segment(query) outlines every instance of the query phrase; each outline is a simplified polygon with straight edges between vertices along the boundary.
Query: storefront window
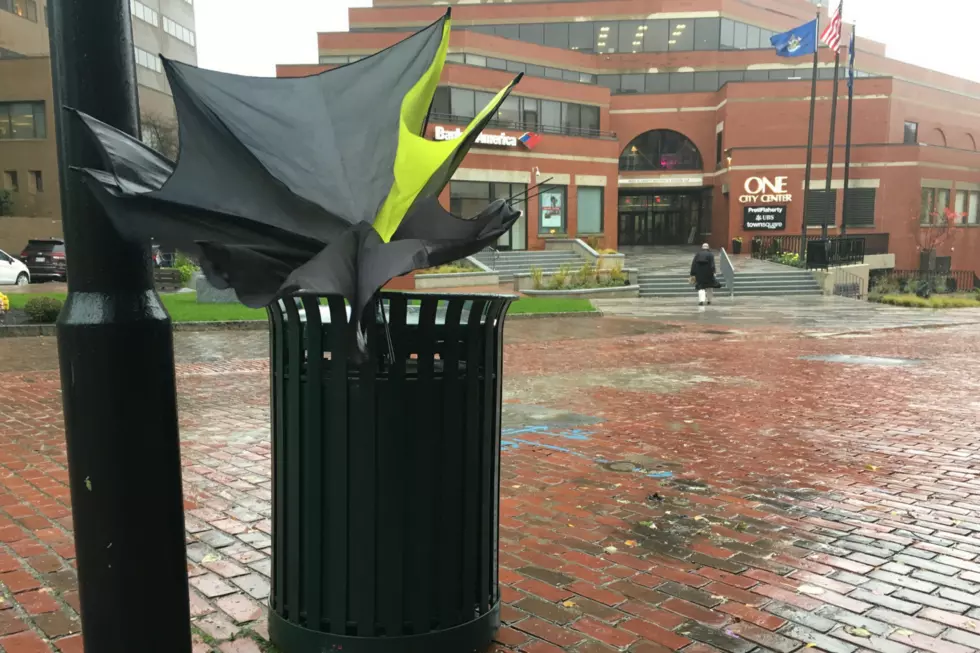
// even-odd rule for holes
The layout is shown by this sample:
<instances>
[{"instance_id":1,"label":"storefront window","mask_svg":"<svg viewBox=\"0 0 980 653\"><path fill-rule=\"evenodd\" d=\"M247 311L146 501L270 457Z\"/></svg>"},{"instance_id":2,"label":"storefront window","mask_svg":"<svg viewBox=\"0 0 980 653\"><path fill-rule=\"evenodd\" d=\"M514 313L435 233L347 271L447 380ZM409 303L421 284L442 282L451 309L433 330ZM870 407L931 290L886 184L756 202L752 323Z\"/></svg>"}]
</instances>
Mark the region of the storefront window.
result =
<instances>
[{"instance_id":1,"label":"storefront window","mask_svg":"<svg viewBox=\"0 0 980 653\"><path fill-rule=\"evenodd\" d=\"M489 182L452 181L450 185L450 212L455 216L466 219L473 218L486 208L491 198L491 187Z\"/></svg>"},{"instance_id":2,"label":"storefront window","mask_svg":"<svg viewBox=\"0 0 980 653\"><path fill-rule=\"evenodd\" d=\"M603 187L590 187L578 186L577 194L578 234L601 234L603 230Z\"/></svg>"},{"instance_id":3,"label":"storefront window","mask_svg":"<svg viewBox=\"0 0 980 653\"><path fill-rule=\"evenodd\" d=\"M543 234L556 233L566 233L566 187L552 187L539 194L539 232Z\"/></svg>"},{"instance_id":4,"label":"storefront window","mask_svg":"<svg viewBox=\"0 0 980 653\"><path fill-rule=\"evenodd\" d=\"M639 136L628 145L620 156L620 170L702 170L702 158L697 148L692 141L680 133L669 130L652 130Z\"/></svg>"}]
</instances>

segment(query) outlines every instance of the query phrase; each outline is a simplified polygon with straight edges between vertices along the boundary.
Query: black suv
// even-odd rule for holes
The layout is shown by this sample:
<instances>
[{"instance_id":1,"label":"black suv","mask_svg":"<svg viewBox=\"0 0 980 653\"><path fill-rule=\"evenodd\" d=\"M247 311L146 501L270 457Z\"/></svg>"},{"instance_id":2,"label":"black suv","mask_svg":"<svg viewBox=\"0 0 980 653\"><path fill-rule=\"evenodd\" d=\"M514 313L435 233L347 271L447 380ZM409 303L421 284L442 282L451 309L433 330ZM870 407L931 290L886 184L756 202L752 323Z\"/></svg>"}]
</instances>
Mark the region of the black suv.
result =
<instances>
[{"instance_id":1,"label":"black suv","mask_svg":"<svg viewBox=\"0 0 980 653\"><path fill-rule=\"evenodd\" d=\"M66 258L64 241L53 239L47 240L30 240L20 255L21 260L28 266L32 280L38 281L55 279L64 281L67 277Z\"/></svg>"}]
</instances>

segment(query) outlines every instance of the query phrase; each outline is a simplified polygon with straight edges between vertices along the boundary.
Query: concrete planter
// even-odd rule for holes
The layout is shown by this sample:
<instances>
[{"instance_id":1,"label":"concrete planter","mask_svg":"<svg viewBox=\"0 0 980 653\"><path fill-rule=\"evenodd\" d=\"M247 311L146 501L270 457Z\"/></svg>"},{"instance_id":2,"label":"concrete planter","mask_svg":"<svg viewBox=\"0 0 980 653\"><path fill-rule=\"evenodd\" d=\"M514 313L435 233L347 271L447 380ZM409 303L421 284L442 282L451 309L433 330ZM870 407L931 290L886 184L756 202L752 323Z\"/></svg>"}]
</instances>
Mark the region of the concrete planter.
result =
<instances>
[{"instance_id":1,"label":"concrete planter","mask_svg":"<svg viewBox=\"0 0 980 653\"><path fill-rule=\"evenodd\" d=\"M625 254L601 254L582 240L562 238L549 240L545 244L545 249L551 251L573 251L585 261L591 263L601 270L610 270L618 267L622 267L625 261Z\"/></svg>"},{"instance_id":2,"label":"concrete planter","mask_svg":"<svg viewBox=\"0 0 980 653\"><path fill-rule=\"evenodd\" d=\"M427 274L416 274L415 279L415 289L426 289L449 288L477 286L492 286L499 285L499 276L496 272L479 270L469 273Z\"/></svg>"},{"instance_id":3,"label":"concrete planter","mask_svg":"<svg viewBox=\"0 0 980 653\"><path fill-rule=\"evenodd\" d=\"M531 291L536 292L564 292L562 289L557 291L541 289L539 290L534 288L533 278L530 273L518 273L514 275L513 287L515 291L530 295ZM623 287L638 285L638 269L622 269L628 285ZM551 282L553 277L553 273L544 273L542 276L542 282L544 286L548 286ZM602 277L608 278L608 270L601 268L600 273ZM611 289L616 289L621 287L616 286ZM581 289L584 290L593 290L591 289Z\"/></svg>"},{"instance_id":4,"label":"concrete planter","mask_svg":"<svg viewBox=\"0 0 980 653\"><path fill-rule=\"evenodd\" d=\"M599 299L632 298L639 297L639 293L640 289L639 285L629 285L627 286L621 286L602 288L568 289L558 290L525 290L521 292L528 297L559 297L583 299Z\"/></svg>"}]
</instances>

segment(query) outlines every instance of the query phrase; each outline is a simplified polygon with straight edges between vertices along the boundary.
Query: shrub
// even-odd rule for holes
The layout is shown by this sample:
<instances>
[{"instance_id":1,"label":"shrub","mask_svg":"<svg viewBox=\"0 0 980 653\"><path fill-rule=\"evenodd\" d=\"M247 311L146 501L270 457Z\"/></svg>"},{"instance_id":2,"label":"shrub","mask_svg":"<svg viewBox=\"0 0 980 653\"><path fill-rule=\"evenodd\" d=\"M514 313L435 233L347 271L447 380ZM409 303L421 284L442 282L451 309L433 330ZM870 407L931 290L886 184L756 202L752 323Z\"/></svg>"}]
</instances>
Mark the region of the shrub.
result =
<instances>
[{"instance_id":1,"label":"shrub","mask_svg":"<svg viewBox=\"0 0 980 653\"><path fill-rule=\"evenodd\" d=\"M12 215L13 209L13 198L11 192L0 188L0 216Z\"/></svg>"},{"instance_id":2,"label":"shrub","mask_svg":"<svg viewBox=\"0 0 980 653\"><path fill-rule=\"evenodd\" d=\"M600 238L597 236L589 236L585 238L585 243L594 250L599 251L601 244Z\"/></svg>"},{"instance_id":3,"label":"shrub","mask_svg":"<svg viewBox=\"0 0 980 653\"><path fill-rule=\"evenodd\" d=\"M533 287L533 289L538 290L543 289L543 270L538 267L531 267L530 271Z\"/></svg>"},{"instance_id":4,"label":"shrub","mask_svg":"<svg viewBox=\"0 0 980 653\"><path fill-rule=\"evenodd\" d=\"M426 274L448 274L471 273L476 271L475 269L469 266L455 263L425 269L417 271L417 274L423 275Z\"/></svg>"},{"instance_id":5,"label":"shrub","mask_svg":"<svg viewBox=\"0 0 980 653\"><path fill-rule=\"evenodd\" d=\"M913 308L929 308L933 309L946 308L980 308L980 298L970 294L954 295L942 295L923 297L912 294L877 295L868 296L873 301L891 305Z\"/></svg>"},{"instance_id":6,"label":"shrub","mask_svg":"<svg viewBox=\"0 0 980 653\"><path fill-rule=\"evenodd\" d=\"M615 265L609 272L609 278L613 285L625 285L626 279L626 274L623 270L622 265Z\"/></svg>"},{"instance_id":7,"label":"shrub","mask_svg":"<svg viewBox=\"0 0 980 653\"><path fill-rule=\"evenodd\" d=\"M49 297L36 297L29 300L25 303L24 310L27 315L30 322L40 324L48 324L56 322L63 304L61 300Z\"/></svg>"},{"instance_id":8,"label":"shrub","mask_svg":"<svg viewBox=\"0 0 980 653\"><path fill-rule=\"evenodd\" d=\"M180 273L181 282L185 286L189 283L194 273L200 270L199 266L191 259L186 255L180 252L177 252L175 257L174 266Z\"/></svg>"},{"instance_id":9,"label":"shrub","mask_svg":"<svg viewBox=\"0 0 980 653\"><path fill-rule=\"evenodd\" d=\"M559 270L553 273L548 288L552 290L564 289L569 278L571 273L570 268L567 264L561 266Z\"/></svg>"},{"instance_id":10,"label":"shrub","mask_svg":"<svg viewBox=\"0 0 980 653\"><path fill-rule=\"evenodd\" d=\"M900 291L901 285L897 278L890 276L883 276L876 278L872 284L872 291L882 295L895 294Z\"/></svg>"},{"instance_id":11,"label":"shrub","mask_svg":"<svg viewBox=\"0 0 980 653\"><path fill-rule=\"evenodd\" d=\"M578 271L574 273L571 282L571 286L577 288L582 288L587 287L590 283L599 281L596 267L589 262L585 262Z\"/></svg>"}]
</instances>

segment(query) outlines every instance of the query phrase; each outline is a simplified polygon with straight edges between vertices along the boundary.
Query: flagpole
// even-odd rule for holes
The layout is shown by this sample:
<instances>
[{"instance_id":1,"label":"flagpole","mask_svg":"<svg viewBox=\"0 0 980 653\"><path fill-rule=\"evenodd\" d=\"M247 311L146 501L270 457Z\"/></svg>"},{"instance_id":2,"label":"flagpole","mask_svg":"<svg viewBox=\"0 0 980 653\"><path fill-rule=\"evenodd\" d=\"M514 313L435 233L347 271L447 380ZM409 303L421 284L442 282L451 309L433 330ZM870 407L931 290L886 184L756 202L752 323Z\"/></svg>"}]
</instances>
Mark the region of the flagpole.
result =
<instances>
[{"instance_id":1,"label":"flagpole","mask_svg":"<svg viewBox=\"0 0 980 653\"><path fill-rule=\"evenodd\" d=\"M852 24L852 34L848 54L850 63L849 70L848 93L846 134L844 176L843 182L844 194L842 209L842 223L840 232L842 237L846 235L847 221L848 193L851 158L852 132L853 104L854 94L853 67L854 55L852 51L855 46L855 38L856 26Z\"/></svg>"},{"instance_id":2,"label":"flagpole","mask_svg":"<svg viewBox=\"0 0 980 653\"><path fill-rule=\"evenodd\" d=\"M831 192L835 149L835 133L837 106L838 102L840 54L839 46L835 56L835 63L833 85L833 90L831 98L831 107L829 141L826 175L826 191ZM825 215L822 225L821 236L824 241L828 238L828 221ZM830 224L836 224L836 193L831 208ZM842 1L840 11L842 16Z\"/></svg>"},{"instance_id":3,"label":"flagpole","mask_svg":"<svg viewBox=\"0 0 980 653\"><path fill-rule=\"evenodd\" d=\"M807 152L804 189L803 194L804 198L803 213L801 229L801 250L800 255L801 259L805 259L806 255L807 227L807 216L809 205L809 188L811 179L814 132L814 124L817 88L819 52L819 37L820 11L818 7L815 24L814 47L810 105Z\"/></svg>"}]
</instances>

